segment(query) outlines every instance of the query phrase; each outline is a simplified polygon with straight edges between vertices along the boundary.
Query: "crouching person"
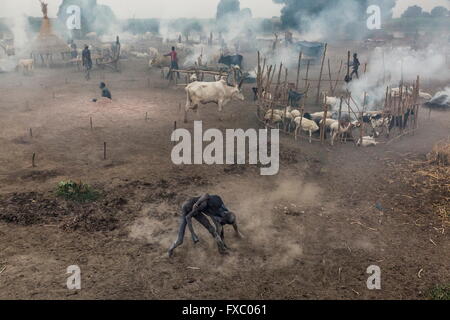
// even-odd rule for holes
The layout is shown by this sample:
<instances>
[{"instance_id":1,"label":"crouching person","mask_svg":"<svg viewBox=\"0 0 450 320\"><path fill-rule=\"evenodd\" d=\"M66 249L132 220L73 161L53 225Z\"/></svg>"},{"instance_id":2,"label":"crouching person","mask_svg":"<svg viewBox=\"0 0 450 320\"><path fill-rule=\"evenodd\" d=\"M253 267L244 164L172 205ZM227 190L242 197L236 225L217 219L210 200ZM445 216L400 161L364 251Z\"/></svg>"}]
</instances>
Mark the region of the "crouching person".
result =
<instances>
[{"instance_id":1,"label":"crouching person","mask_svg":"<svg viewBox=\"0 0 450 320\"><path fill-rule=\"evenodd\" d=\"M216 241L220 253L225 254L228 248L224 241L224 225L232 225L237 236L243 238L239 231L235 214L227 209L219 196L206 194L200 197L194 197L185 202L182 207L182 215L178 234L178 238L169 250L169 257L172 257L174 249L181 245L183 242L187 225L191 233L193 242L196 243L200 241L194 230L192 224L192 218L196 219L201 225L207 229ZM209 222L208 216L213 221L214 226Z\"/></svg>"}]
</instances>

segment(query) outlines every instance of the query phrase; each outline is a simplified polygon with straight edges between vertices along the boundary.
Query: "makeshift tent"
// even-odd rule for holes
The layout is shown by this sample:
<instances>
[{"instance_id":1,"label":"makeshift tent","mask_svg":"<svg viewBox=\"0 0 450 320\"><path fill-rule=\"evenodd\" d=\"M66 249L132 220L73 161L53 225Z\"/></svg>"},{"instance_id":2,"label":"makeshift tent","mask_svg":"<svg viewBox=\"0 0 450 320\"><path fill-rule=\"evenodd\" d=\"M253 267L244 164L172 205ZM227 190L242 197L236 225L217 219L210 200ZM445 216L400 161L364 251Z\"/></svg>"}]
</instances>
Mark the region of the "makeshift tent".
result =
<instances>
[{"instance_id":1,"label":"makeshift tent","mask_svg":"<svg viewBox=\"0 0 450 320\"><path fill-rule=\"evenodd\" d=\"M304 56L316 59L320 59L323 54L324 49L326 44L318 42L299 41L295 43L295 45L299 51L303 52Z\"/></svg>"}]
</instances>

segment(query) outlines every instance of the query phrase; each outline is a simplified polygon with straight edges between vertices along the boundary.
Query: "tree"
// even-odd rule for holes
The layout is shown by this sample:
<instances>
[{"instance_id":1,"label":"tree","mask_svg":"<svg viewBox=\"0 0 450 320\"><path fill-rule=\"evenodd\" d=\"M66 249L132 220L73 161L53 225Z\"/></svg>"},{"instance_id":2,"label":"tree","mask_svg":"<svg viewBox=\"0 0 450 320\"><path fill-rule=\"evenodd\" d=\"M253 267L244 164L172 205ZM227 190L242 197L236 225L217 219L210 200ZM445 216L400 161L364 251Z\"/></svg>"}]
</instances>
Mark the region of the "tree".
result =
<instances>
[{"instance_id":1,"label":"tree","mask_svg":"<svg viewBox=\"0 0 450 320\"><path fill-rule=\"evenodd\" d=\"M431 10L431 16L434 17L444 17L448 15L449 14L449 10L442 6L437 6Z\"/></svg>"},{"instance_id":2,"label":"tree","mask_svg":"<svg viewBox=\"0 0 450 320\"><path fill-rule=\"evenodd\" d=\"M337 34L345 34L349 36L348 30L351 31L352 36L362 36L361 28L365 28L367 16L367 10L370 5L380 5L382 18L384 20L392 17L392 10L395 6L395 0L355 0L351 1L345 0L273 0L273 2L284 5L281 11L281 20L283 29L295 29L305 31L311 30L311 28L320 29L319 33L326 37L336 37Z\"/></svg>"},{"instance_id":3,"label":"tree","mask_svg":"<svg viewBox=\"0 0 450 320\"><path fill-rule=\"evenodd\" d=\"M245 19L251 19L253 15L253 14L250 8L245 8L243 9L242 9L240 13L242 18Z\"/></svg>"},{"instance_id":4,"label":"tree","mask_svg":"<svg viewBox=\"0 0 450 320\"><path fill-rule=\"evenodd\" d=\"M401 17L404 18L415 18L423 16L423 9L420 7L416 5L408 7L402 15Z\"/></svg>"}]
</instances>

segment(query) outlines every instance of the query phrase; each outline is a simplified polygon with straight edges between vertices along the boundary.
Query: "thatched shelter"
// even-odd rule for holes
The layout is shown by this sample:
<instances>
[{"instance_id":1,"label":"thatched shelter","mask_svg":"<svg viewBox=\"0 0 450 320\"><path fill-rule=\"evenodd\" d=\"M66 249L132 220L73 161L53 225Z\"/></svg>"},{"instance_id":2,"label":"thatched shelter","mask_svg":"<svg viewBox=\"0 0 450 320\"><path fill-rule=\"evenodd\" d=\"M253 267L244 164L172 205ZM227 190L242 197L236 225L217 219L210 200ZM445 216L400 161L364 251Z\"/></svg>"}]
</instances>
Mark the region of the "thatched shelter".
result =
<instances>
[{"instance_id":1,"label":"thatched shelter","mask_svg":"<svg viewBox=\"0 0 450 320\"><path fill-rule=\"evenodd\" d=\"M50 21L47 15L47 4L41 2L43 15L44 15L42 22L41 27L39 34L32 44L31 51L32 56L36 61L40 57L43 64L49 66L53 63L54 56L60 55L63 60L67 57L65 56L70 54L70 49L66 43L55 34L53 32Z\"/></svg>"}]
</instances>

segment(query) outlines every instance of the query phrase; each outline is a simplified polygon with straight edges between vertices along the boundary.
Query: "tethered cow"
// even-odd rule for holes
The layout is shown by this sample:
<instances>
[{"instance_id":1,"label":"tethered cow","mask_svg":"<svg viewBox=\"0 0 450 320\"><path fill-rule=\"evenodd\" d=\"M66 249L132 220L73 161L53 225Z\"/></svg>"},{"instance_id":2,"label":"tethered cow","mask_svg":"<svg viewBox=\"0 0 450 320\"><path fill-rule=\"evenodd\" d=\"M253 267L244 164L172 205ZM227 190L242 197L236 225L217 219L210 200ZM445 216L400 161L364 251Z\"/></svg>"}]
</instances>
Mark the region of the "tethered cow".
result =
<instances>
[{"instance_id":1,"label":"tethered cow","mask_svg":"<svg viewBox=\"0 0 450 320\"><path fill-rule=\"evenodd\" d=\"M223 112L223 107L229 103L233 99L235 99L243 101L245 98L241 90L243 80L235 86L229 86L225 80L223 79L215 82L194 82L188 85L185 90L187 95L187 100L185 110L187 112L191 109L196 111L197 115L199 105L202 104L214 103L218 104L219 112Z\"/></svg>"}]
</instances>

